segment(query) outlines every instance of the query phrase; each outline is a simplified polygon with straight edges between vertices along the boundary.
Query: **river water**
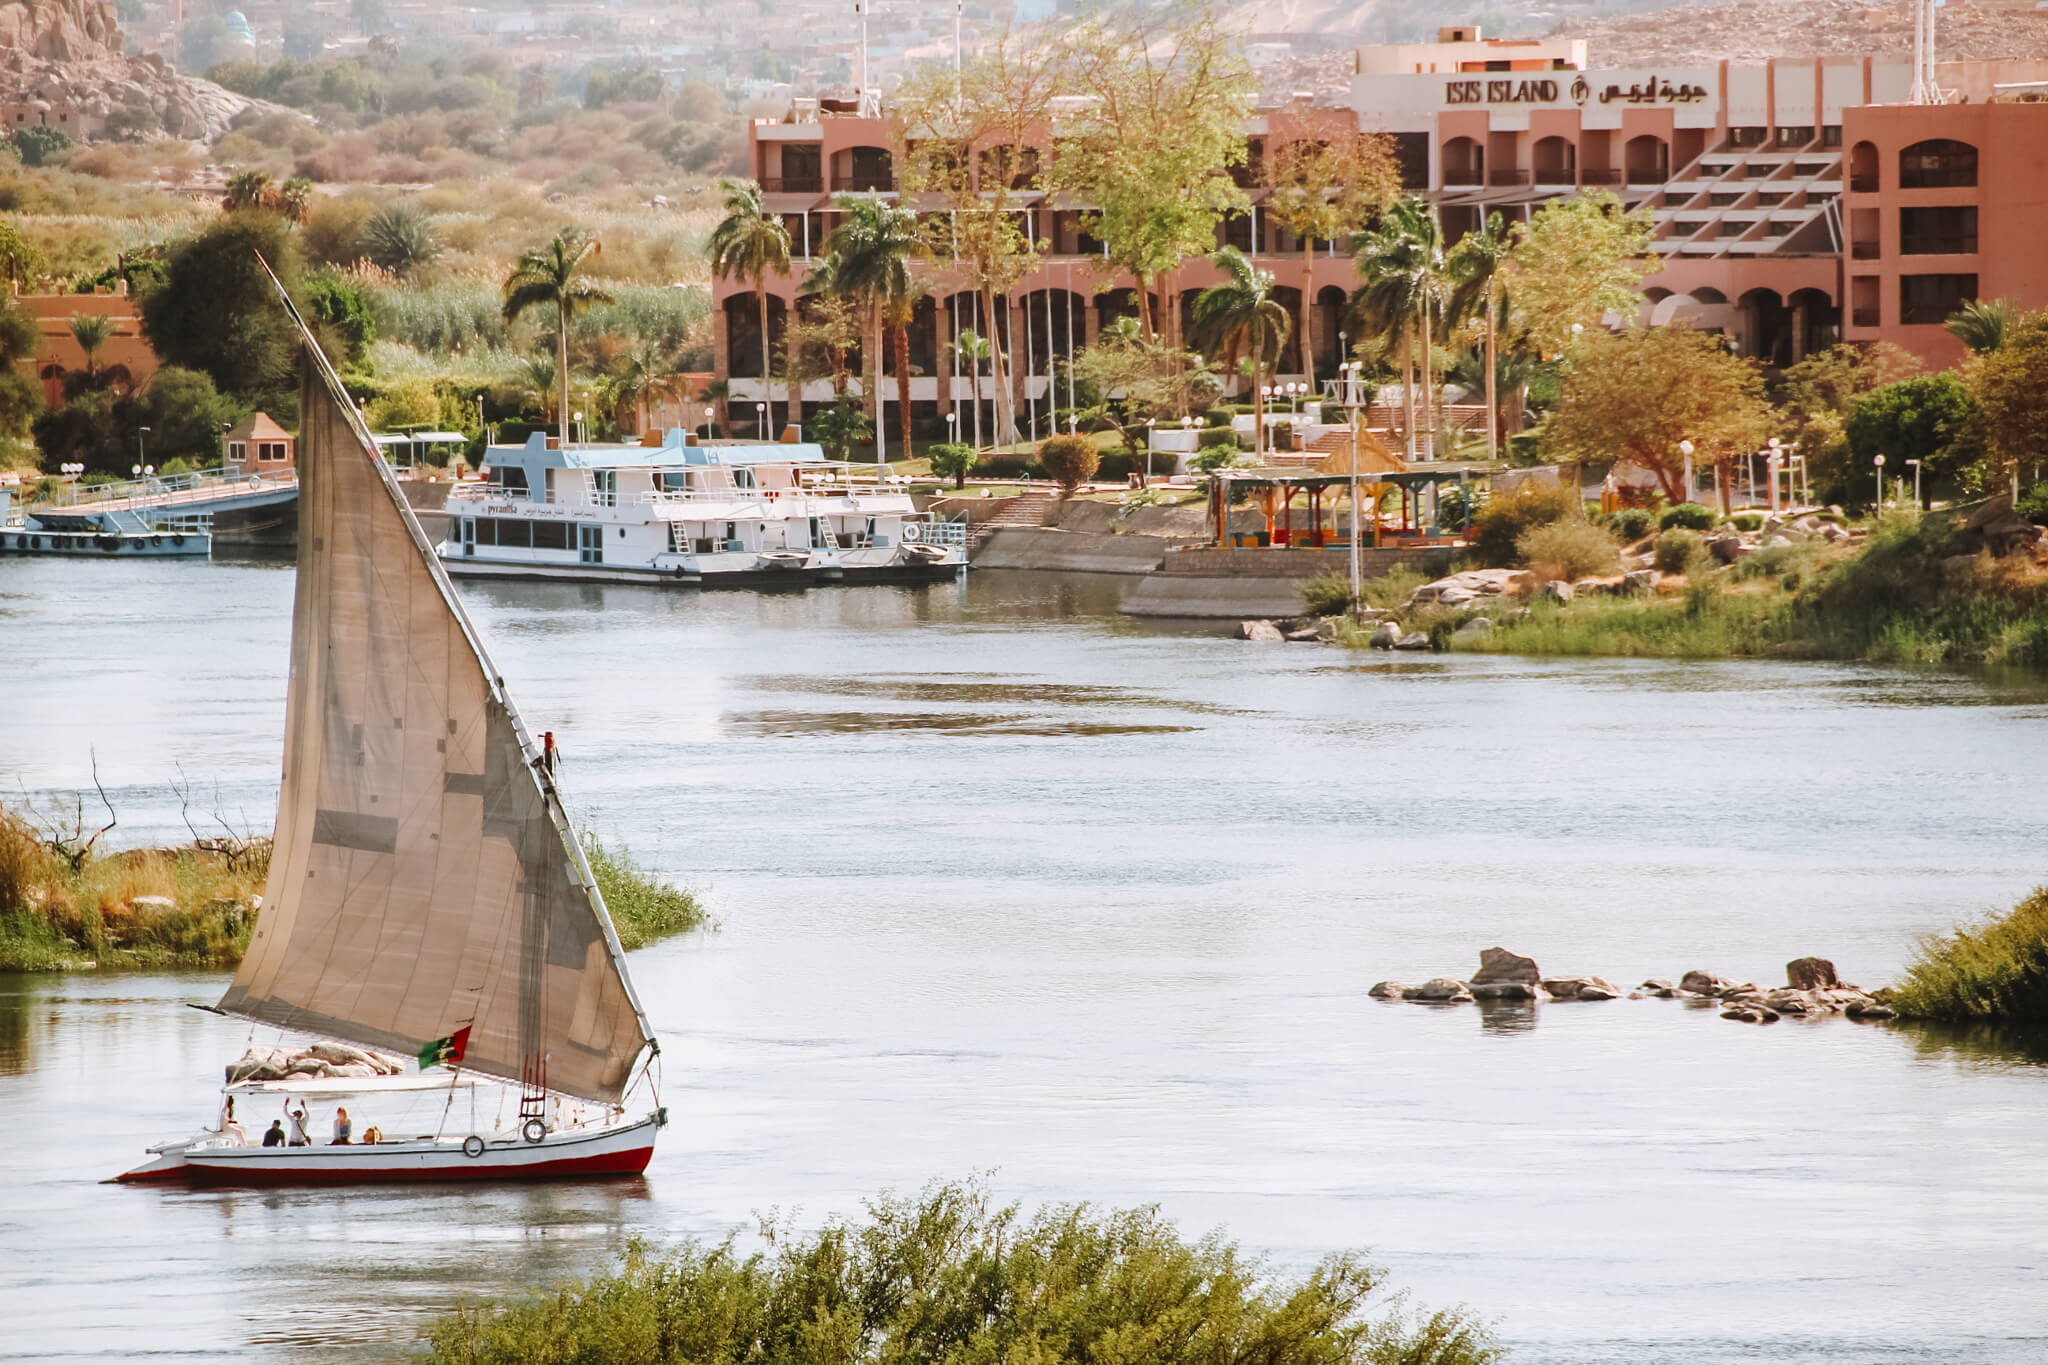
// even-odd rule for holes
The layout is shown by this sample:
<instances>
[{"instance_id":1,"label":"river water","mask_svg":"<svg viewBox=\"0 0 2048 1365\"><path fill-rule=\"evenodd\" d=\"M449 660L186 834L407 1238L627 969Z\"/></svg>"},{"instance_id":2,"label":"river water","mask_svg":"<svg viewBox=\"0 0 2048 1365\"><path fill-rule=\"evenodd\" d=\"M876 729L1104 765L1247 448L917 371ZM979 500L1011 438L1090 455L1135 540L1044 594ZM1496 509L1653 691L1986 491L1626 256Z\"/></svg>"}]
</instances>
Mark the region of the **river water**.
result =
<instances>
[{"instance_id":1,"label":"river water","mask_svg":"<svg viewBox=\"0 0 2048 1365\"><path fill-rule=\"evenodd\" d=\"M2011 901L2042 878L2044 688L2032 684L1851 666L1393 657L1242 643L1116 617L1117 580L986 573L964 585L752 596L512 584L464 589L529 724L560 735L570 804L667 875L702 890L723 928L636 954L632 970L664 1042L669 1128L645 1182L442 1191L170 1192L95 1184L210 1113L220 1067L250 1040L247 1027L184 1006L217 998L214 973L0 979L0 1358L392 1359L446 1305L591 1269L633 1236L724 1235L769 1208L851 1213L863 1195L987 1171L1005 1198L1159 1203L1192 1232L1220 1226L1285 1269L1363 1245L1424 1303L1463 1302L1496 1317L1519 1362L2040 1362L2048 1353L2048 1066L2022 1048L1839 1020L1747 1027L1655 1000L1481 1012L1369 1001L1373 980L1470 973L1480 948L1501 942L1560 972L1779 980L1786 959L1820 953L1865 985L1892 978L1917 935ZM0 562L0 783L48 808L99 770L127 844L186 836L173 786L184 776L197 817L267 828L277 778L291 573L278 566Z\"/></svg>"}]
</instances>

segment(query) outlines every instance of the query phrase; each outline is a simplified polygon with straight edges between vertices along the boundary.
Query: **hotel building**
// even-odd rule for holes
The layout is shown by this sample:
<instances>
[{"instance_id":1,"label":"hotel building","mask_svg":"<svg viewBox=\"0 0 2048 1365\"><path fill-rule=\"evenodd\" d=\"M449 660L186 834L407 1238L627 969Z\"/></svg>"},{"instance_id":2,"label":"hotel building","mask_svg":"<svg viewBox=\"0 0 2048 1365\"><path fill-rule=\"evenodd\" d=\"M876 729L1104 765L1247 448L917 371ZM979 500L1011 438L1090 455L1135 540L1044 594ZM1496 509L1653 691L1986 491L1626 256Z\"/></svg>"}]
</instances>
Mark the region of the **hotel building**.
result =
<instances>
[{"instance_id":1,"label":"hotel building","mask_svg":"<svg viewBox=\"0 0 2048 1365\"><path fill-rule=\"evenodd\" d=\"M1962 349L1939 324L1964 299L2005 297L2026 308L2048 307L2048 256L2031 245L2048 210L2048 104L2048 62L1941 63L1944 104L1911 104L1912 66L1880 57L1629 69L1590 67L1583 40L1492 40L1469 28L1447 28L1437 43L1360 48L1342 112L1358 126L1394 137L1407 188L1434 201L1451 239L1496 213L1519 220L1550 200L1598 188L1651 212L1662 269L1647 280L1644 322L1657 326L1681 317L1726 333L1741 352L1780 366L1839 341L1893 341L1938 366L1959 360ZM798 101L785 118L757 121L751 132L752 171L791 230L795 277L770 281L773 336L833 223L835 194L893 194L890 123L821 101ZM1009 350L1028 357L1016 374L1020 405L1045 405L1049 358L1090 342L1107 322L1136 311L1129 278L1110 277L1075 208L1025 194L1032 233L1051 249L993 322ZM1238 174L1252 207L1218 232L1275 274L1280 301L1297 317L1303 287L1312 295L1311 346L1318 378L1326 381L1342 354L1344 302L1358 280L1345 241L1319 246L1305 276L1300 244L1263 215L1260 169L1267 142L1286 133L1286 110L1260 114L1247 129L1251 160ZM912 338L912 412L928 423L970 396L970 380L950 373L947 344L959 329L990 330L971 294L953 292L934 266L934 296L922 306ZM720 282L718 370L744 405L760 399L758 309L746 282ZM1215 273L1205 261L1189 261L1180 278L1182 316ZM1301 338L1291 336L1279 379L1301 378ZM807 403L828 398L822 383L804 392Z\"/></svg>"}]
</instances>

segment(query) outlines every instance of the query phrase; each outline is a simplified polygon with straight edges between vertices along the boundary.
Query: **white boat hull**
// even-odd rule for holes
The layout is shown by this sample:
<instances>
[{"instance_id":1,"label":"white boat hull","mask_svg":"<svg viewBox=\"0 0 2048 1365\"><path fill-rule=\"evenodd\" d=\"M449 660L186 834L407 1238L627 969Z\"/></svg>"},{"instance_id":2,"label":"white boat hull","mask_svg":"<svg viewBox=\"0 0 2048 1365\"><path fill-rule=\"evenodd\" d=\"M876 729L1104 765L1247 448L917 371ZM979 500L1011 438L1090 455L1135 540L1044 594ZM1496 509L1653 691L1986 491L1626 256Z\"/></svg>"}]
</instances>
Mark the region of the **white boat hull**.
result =
<instances>
[{"instance_id":1,"label":"white boat hull","mask_svg":"<svg viewBox=\"0 0 2048 1365\"><path fill-rule=\"evenodd\" d=\"M335 1146L279 1147L224 1146L201 1143L174 1145L153 1153L151 1159L115 1178L120 1183L183 1183L199 1185L255 1186L580 1178L637 1175L646 1170L665 1113L658 1111L636 1120L549 1132L537 1143L514 1137L468 1135L443 1139Z\"/></svg>"}]
</instances>

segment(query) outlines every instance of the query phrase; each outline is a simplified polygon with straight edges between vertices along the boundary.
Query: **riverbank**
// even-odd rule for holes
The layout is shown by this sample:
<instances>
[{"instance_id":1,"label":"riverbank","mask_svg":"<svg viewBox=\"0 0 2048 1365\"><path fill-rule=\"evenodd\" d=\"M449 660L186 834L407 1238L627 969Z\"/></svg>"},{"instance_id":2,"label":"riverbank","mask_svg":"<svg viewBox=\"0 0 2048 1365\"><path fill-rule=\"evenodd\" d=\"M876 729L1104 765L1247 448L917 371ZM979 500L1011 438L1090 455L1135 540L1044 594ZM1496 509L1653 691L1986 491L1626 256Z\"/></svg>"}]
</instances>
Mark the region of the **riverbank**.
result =
<instances>
[{"instance_id":1,"label":"riverbank","mask_svg":"<svg viewBox=\"0 0 2048 1365\"><path fill-rule=\"evenodd\" d=\"M1405 636L1424 635L1435 650L1541 656L1609 656L1675 659L1773 658L2048 668L2048 567L2029 552L1996 555L1971 529L1949 518L1893 519L1873 528L1866 542L1787 542L1720 565L1702 551L1672 572L1641 568L1618 578L1543 583L1531 572L1498 596L1417 593L1397 612L1396 628ZM1345 632L1342 641L1360 648L1374 644L1373 631Z\"/></svg>"},{"instance_id":2,"label":"riverbank","mask_svg":"<svg viewBox=\"0 0 2048 1365\"><path fill-rule=\"evenodd\" d=\"M110 969L233 968L248 948L269 870L271 846L269 839L241 837L196 840L188 845L102 852L85 838L40 826L25 814L0 809L0 973L36 973ZM667 884L634 861L624 844L609 848L595 833L585 833L586 850L623 946L629 951L673 935L715 925L694 893Z\"/></svg>"}]
</instances>

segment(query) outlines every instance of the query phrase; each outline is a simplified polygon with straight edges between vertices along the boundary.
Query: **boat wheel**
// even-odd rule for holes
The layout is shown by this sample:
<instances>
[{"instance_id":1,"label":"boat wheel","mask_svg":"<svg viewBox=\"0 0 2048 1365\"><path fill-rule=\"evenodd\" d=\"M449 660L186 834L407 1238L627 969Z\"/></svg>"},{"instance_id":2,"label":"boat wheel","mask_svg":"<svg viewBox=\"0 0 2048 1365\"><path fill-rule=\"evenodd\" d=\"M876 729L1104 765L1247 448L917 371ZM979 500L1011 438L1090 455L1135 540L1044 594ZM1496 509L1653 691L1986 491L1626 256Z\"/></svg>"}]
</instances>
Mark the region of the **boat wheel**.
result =
<instances>
[{"instance_id":1,"label":"boat wheel","mask_svg":"<svg viewBox=\"0 0 2048 1365\"><path fill-rule=\"evenodd\" d=\"M485 1141L479 1136L472 1134L465 1138L462 1147L465 1156L472 1159L480 1158L484 1154L486 1147Z\"/></svg>"},{"instance_id":2,"label":"boat wheel","mask_svg":"<svg viewBox=\"0 0 2048 1365\"><path fill-rule=\"evenodd\" d=\"M544 1121L539 1118L529 1118L524 1123L521 1130L523 1138L530 1144L537 1144L545 1138L547 1130Z\"/></svg>"}]
</instances>

